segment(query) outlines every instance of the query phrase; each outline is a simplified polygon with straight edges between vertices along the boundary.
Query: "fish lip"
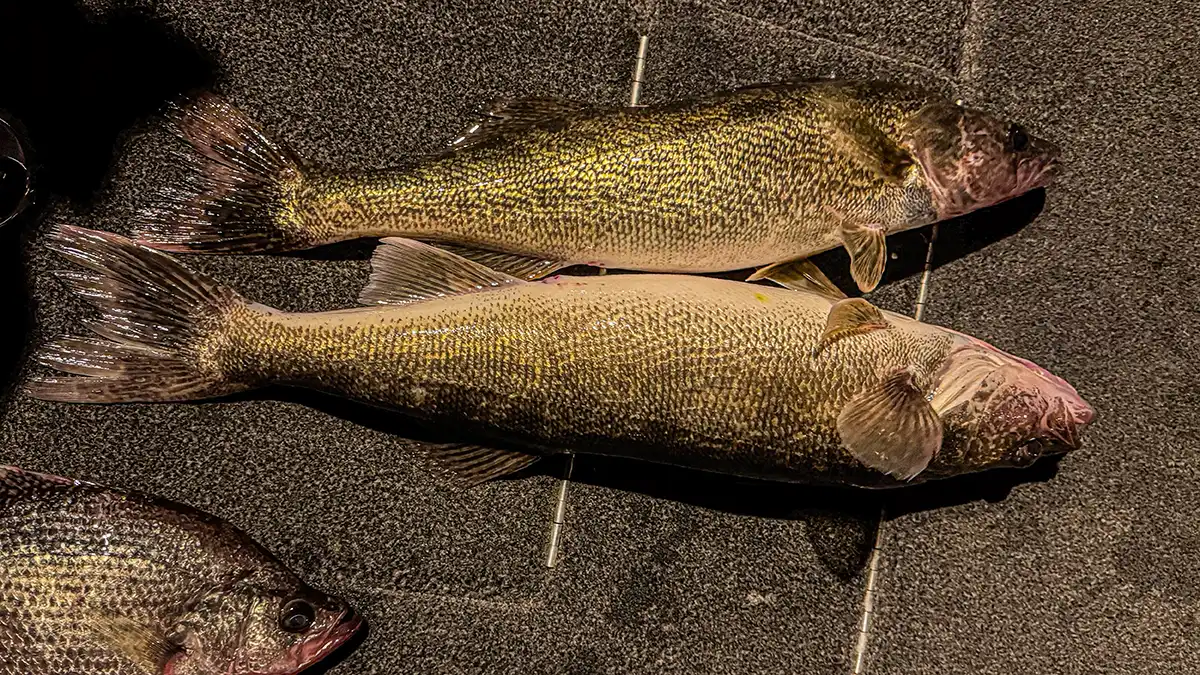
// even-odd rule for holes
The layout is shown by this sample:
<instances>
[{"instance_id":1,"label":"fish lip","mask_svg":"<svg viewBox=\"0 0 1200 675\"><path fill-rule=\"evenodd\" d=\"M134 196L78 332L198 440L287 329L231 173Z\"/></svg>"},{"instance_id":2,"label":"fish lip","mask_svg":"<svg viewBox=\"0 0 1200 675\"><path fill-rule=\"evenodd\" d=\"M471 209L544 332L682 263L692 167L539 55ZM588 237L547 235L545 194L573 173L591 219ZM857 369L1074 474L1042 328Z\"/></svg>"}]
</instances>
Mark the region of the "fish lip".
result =
<instances>
[{"instance_id":1,"label":"fish lip","mask_svg":"<svg viewBox=\"0 0 1200 675\"><path fill-rule=\"evenodd\" d=\"M301 673L315 666L320 663L359 633L366 625L365 620L352 610L347 609L332 630L321 640L302 645L297 661L302 665L293 673Z\"/></svg>"}]
</instances>

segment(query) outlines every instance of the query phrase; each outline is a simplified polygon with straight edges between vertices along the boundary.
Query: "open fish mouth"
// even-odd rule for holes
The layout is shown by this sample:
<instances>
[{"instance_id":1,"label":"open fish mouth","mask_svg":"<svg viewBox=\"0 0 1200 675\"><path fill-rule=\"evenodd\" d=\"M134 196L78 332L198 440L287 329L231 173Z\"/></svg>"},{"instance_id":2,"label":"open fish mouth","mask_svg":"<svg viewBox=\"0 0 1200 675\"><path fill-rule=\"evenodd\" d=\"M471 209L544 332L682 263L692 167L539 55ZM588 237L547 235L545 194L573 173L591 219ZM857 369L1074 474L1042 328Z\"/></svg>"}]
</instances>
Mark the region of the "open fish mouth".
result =
<instances>
[{"instance_id":1,"label":"open fish mouth","mask_svg":"<svg viewBox=\"0 0 1200 675\"><path fill-rule=\"evenodd\" d=\"M325 634L315 636L299 645L295 654L297 668L293 673L299 673L310 668L323 661L339 648L358 634L366 625L364 620L351 610L346 610L336 625Z\"/></svg>"}]
</instances>

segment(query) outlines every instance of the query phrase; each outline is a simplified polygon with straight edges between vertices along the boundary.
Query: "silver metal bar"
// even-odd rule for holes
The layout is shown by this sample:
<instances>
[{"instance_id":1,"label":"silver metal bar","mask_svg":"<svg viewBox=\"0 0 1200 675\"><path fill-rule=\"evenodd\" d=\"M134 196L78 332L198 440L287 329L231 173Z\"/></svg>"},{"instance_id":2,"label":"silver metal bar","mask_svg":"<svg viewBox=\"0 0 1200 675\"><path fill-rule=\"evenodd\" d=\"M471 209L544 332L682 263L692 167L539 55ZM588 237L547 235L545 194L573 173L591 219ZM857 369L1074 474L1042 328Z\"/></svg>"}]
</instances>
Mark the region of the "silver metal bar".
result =
<instances>
[{"instance_id":1,"label":"silver metal bar","mask_svg":"<svg viewBox=\"0 0 1200 675\"><path fill-rule=\"evenodd\" d=\"M547 568L555 568L558 564L560 556L562 535L566 520L566 512L567 496L575 461L575 454L571 453L568 458L567 466L564 476L559 485L549 538L547 543L545 564Z\"/></svg>"},{"instance_id":2,"label":"silver metal bar","mask_svg":"<svg viewBox=\"0 0 1200 675\"><path fill-rule=\"evenodd\" d=\"M566 521L566 504L576 456L572 452L569 456L565 474L559 485L549 535L545 552L545 567L553 569L560 563L561 543ZM631 84L630 107L637 106L640 100L649 36L641 34L639 42ZM601 269L599 274L604 274L606 270Z\"/></svg>"},{"instance_id":3,"label":"silver metal bar","mask_svg":"<svg viewBox=\"0 0 1200 675\"><path fill-rule=\"evenodd\" d=\"M873 622L878 591L880 561L882 556L886 523L886 507L881 507L874 541L868 563L867 574L863 600L863 609L854 651L852 675L863 675L866 671L866 658L869 647L871 630ZM938 224L934 223L931 228L922 276L913 315L915 320L921 320L927 305L933 260L934 248L938 234Z\"/></svg>"},{"instance_id":4,"label":"silver metal bar","mask_svg":"<svg viewBox=\"0 0 1200 675\"><path fill-rule=\"evenodd\" d=\"M649 35L641 35L639 41L632 80L629 107L635 107L639 105L642 85L644 80L644 70L648 46Z\"/></svg>"},{"instance_id":5,"label":"silver metal bar","mask_svg":"<svg viewBox=\"0 0 1200 675\"><path fill-rule=\"evenodd\" d=\"M862 675L865 671L865 661L874 614L878 587L878 572L882 550L883 534L885 522L885 509L881 508L869 562L863 602L863 610L854 652L853 675Z\"/></svg>"}]
</instances>

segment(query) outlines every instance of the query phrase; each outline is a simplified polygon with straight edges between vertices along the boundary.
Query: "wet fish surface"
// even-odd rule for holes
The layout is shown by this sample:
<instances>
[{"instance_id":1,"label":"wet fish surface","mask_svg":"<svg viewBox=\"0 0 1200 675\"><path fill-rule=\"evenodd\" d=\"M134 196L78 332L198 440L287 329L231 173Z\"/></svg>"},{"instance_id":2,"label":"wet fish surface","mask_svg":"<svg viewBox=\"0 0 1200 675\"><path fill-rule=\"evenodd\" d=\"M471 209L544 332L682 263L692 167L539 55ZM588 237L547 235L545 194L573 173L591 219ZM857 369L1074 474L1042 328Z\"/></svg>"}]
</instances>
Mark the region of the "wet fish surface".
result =
<instances>
[{"instance_id":1,"label":"wet fish surface","mask_svg":"<svg viewBox=\"0 0 1200 675\"><path fill-rule=\"evenodd\" d=\"M861 298L845 298L812 267L808 292L688 275L617 275L524 281L413 240L387 238L374 255L372 277L361 298L364 307L321 313L285 313L257 305L172 259L117 235L64 227L53 236L52 247L85 268L62 276L103 313L93 325L98 337L62 339L39 352L40 362L65 373L32 381L28 391L41 399L73 402L172 401L209 398L279 382L314 388L404 412L466 435L480 434L496 443L438 446L431 454L469 485L522 468L548 453L570 450L625 456L734 474L793 481L832 482L874 487L894 486L999 466L1022 466L1046 454L1077 448L1094 412L1068 383L1037 366L963 334L879 310Z\"/></svg>"},{"instance_id":2,"label":"wet fish surface","mask_svg":"<svg viewBox=\"0 0 1200 675\"><path fill-rule=\"evenodd\" d=\"M641 108L602 107L543 98L497 101L443 153L398 168L349 175L307 166L292 150L271 139L240 111L212 94L200 97L177 112L178 133L191 145L196 182L167 193L139 236L143 243L174 251L255 252L296 250L353 238L399 236L435 243L518 278L534 279L573 264L658 272L702 273L759 268L755 275L789 285L789 263L843 245L849 251L853 279L864 292L877 286L886 264L886 235L966 213L1048 184L1056 172L1059 150L1053 143L1031 136L1020 126L916 88L886 82L818 80L752 86L695 99Z\"/></svg>"},{"instance_id":3,"label":"wet fish surface","mask_svg":"<svg viewBox=\"0 0 1200 675\"><path fill-rule=\"evenodd\" d=\"M0 675L286 675L300 672L325 658L363 627L363 621L342 601L308 587L266 551L229 524L188 507L141 494L104 488L90 483L0 466L0 647Z\"/></svg>"}]
</instances>

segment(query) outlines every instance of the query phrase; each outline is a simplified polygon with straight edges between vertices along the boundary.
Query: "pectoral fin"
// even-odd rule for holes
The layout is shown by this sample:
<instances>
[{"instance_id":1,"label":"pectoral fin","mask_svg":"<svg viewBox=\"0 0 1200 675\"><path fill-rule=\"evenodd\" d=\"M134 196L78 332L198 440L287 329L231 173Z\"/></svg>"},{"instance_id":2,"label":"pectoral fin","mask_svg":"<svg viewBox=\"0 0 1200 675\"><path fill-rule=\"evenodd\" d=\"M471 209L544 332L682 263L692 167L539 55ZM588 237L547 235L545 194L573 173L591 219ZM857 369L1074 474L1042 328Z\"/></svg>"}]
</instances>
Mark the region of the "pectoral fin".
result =
<instances>
[{"instance_id":1,"label":"pectoral fin","mask_svg":"<svg viewBox=\"0 0 1200 675\"><path fill-rule=\"evenodd\" d=\"M147 675L159 675L172 657L180 653L182 649L179 645L172 642L158 630L129 619L121 617L93 617L85 620L99 642L126 657L130 662Z\"/></svg>"},{"instance_id":2,"label":"pectoral fin","mask_svg":"<svg viewBox=\"0 0 1200 675\"><path fill-rule=\"evenodd\" d=\"M767 279L789 289L813 292L836 299L841 299L847 296L825 276L816 265L807 259L799 259L777 263L761 268L748 277L747 281L754 281L762 279Z\"/></svg>"},{"instance_id":3,"label":"pectoral fin","mask_svg":"<svg viewBox=\"0 0 1200 675\"><path fill-rule=\"evenodd\" d=\"M837 429L842 442L852 455L867 466L902 480L909 480L923 471L941 446L943 431L941 421L930 405L922 391L916 387L912 371L908 368L901 368L879 382L856 395L844 407L837 420Z\"/></svg>"},{"instance_id":4,"label":"pectoral fin","mask_svg":"<svg viewBox=\"0 0 1200 675\"><path fill-rule=\"evenodd\" d=\"M892 327L878 308L862 298L842 299L832 306L827 317L826 326L818 344L813 351L814 358L832 344L844 338Z\"/></svg>"},{"instance_id":5,"label":"pectoral fin","mask_svg":"<svg viewBox=\"0 0 1200 675\"><path fill-rule=\"evenodd\" d=\"M851 258L851 274L860 290L868 292L874 289L881 279L886 265L886 233L880 228L843 222L841 234L843 242Z\"/></svg>"},{"instance_id":6,"label":"pectoral fin","mask_svg":"<svg viewBox=\"0 0 1200 675\"><path fill-rule=\"evenodd\" d=\"M491 448L465 444L447 444L429 447L428 456L442 467L450 471L456 482L466 489L492 479L518 471L538 461L541 456L516 451Z\"/></svg>"}]
</instances>

